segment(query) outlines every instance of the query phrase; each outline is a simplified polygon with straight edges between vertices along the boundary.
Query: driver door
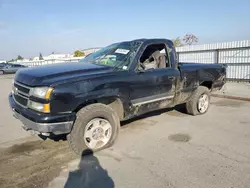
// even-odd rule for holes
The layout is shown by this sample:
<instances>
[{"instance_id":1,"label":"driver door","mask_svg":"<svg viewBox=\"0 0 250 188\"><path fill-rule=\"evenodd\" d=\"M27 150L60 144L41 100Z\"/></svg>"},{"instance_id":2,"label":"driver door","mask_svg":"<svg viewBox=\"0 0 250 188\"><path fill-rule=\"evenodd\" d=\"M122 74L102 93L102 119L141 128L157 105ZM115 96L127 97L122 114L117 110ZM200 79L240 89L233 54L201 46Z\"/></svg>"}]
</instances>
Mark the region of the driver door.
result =
<instances>
[{"instance_id":1,"label":"driver door","mask_svg":"<svg viewBox=\"0 0 250 188\"><path fill-rule=\"evenodd\" d=\"M131 88L130 95L130 99L132 107L140 108L142 113L170 106L172 103L175 96L176 86L177 81L180 75L179 69L173 68L169 66L165 68L158 68L141 71L134 71L133 79L130 84ZM166 64L170 66L169 58L166 58ZM167 49L165 44L160 44L158 49L161 49L160 45L164 46L165 50ZM147 46L145 50L147 52ZM153 48L157 48L157 46Z\"/></svg>"}]
</instances>

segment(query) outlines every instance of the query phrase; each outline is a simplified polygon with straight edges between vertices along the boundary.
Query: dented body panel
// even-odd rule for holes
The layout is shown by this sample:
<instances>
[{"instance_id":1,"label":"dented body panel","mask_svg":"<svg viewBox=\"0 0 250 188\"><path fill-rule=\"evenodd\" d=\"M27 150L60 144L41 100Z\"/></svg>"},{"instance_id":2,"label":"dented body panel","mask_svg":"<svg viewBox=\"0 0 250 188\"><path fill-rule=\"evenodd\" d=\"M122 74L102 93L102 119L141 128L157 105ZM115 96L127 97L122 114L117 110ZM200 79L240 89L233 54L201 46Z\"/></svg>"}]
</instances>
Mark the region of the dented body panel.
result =
<instances>
[{"instance_id":1,"label":"dented body panel","mask_svg":"<svg viewBox=\"0 0 250 188\"><path fill-rule=\"evenodd\" d=\"M47 123L70 122L75 120L77 111L88 104L97 103L103 103L108 105L118 113L121 120L125 120L145 113L151 111L174 106L188 101L192 94L198 86L203 85L207 87L212 91L222 88L225 82L226 69L223 65L213 64L202 64L178 63L172 41L164 39L142 39L136 40L137 48L132 56L130 64L126 70L122 69L116 69L112 67L90 63L67 63L26 69L18 71L15 77L15 82L30 87L37 87L46 86L54 88L53 92L50 99L50 114L45 114L39 113L27 108L23 108L14 101L12 93L9 97L11 108L29 120L39 123ZM143 71L138 71L137 68L140 56L148 45L162 43L166 45L168 56L171 66L166 68Z\"/></svg>"}]
</instances>

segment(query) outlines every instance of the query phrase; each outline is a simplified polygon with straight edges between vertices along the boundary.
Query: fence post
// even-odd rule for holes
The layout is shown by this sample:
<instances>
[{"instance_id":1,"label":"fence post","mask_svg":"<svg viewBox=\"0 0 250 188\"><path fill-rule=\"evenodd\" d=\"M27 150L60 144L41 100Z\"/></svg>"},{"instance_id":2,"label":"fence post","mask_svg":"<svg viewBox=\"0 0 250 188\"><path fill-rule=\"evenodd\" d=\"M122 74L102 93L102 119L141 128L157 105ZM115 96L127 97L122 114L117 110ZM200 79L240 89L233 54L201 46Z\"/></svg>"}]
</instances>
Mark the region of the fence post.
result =
<instances>
[{"instance_id":1,"label":"fence post","mask_svg":"<svg viewBox=\"0 0 250 188\"><path fill-rule=\"evenodd\" d=\"M177 56L177 61L179 64L179 58L180 52L175 53L177 54L176 58Z\"/></svg>"},{"instance_id":2,"label":"fence post","mask_svg":"<svg viewBox=\"0 0 250 188\"><path fill-rule=\"evenodd\" d=\"M214 63L217 64L219 63L219 49L216 49L214 52Z\"/></svg>"}]
</instances>

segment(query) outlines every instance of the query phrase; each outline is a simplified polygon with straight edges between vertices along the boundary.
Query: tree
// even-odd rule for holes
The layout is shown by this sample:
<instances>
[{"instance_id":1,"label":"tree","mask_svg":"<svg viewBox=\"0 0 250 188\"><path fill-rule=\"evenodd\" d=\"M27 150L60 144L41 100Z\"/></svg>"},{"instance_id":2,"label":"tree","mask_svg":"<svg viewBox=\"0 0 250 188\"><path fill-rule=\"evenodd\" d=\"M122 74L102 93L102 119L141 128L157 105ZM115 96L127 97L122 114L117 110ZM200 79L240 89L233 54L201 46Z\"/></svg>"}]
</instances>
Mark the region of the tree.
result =
<instances>
[{"instance_id":1,"label":"tree","mask_svg":"<svg viewBox=\"0 0 250 188\"><path fill-rule=\"evenodd\" d=\"M187 45L191 45L196 43L200 40L193 34L186 34L183 39L184 43Z\"/></svg>"},{"instance_id":2,"label":"tree","mask_svg":"<svg viewBox=\"0 0 250 188\"><path fill-rule=\"evenodd\" d=\"M175 47L180 47L186 45L192 45L198 42L200 40L193 34L186 34L183 38L177 37L177 38L172 40L173 43Z\"/></svg>"},{"instance_id":3,"label":"tree","mask_svg":"<svg viewBox=\"0 0 250 188\"><path fill-rule=\"evenodd\" d=\"M22 60L25 59L21 56L19 54L16 60Z\"/></svg>"},{"instance_id":4,"label":"tree","mask_svg":"<svg viewBox=\"0 0 250 188\"><path fill-rule=\"evenodd\" d=\"M84 52L80 51L81 50L76 50L74 53L74 57L80 57L85 56Z\"/></svg>"},{"instance_id":5,"label":"tree","mask_svg":"<svg viewBox=\"0 0 250 188\"><path fill-rule=\"evenodd\" d=\"M42 54L40 52L39 56L39 60L44 60Z\"/></svg>"},{"instance_id":6,"label":"tree","mask_svg":"<svg viewBox=\"0 0 250 188\"><path fill-rule=\"evenodd\" d=\"M182 41L183 40L179 37L176 37L178 38L172 40L173 43L175 47L178 47L183 46Z\"/></svg>"},{"instance_id":7,"label":"tree","mask_svg":"<svg viewBox=\"0 0 250 188\"><path fill-rule=\"evenodd\" d=\"M6 62L14 62L16 60L12 59L8 61Z\"/></svg>"}]
</instances>

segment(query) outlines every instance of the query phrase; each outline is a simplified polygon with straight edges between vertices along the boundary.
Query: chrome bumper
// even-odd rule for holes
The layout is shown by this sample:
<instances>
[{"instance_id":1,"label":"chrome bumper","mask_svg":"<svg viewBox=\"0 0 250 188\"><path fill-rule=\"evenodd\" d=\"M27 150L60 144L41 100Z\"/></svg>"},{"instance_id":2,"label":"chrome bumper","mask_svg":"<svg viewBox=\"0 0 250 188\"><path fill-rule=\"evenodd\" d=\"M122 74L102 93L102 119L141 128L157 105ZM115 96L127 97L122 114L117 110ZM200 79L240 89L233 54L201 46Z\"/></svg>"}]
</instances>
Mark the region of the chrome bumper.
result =
<instances>
[{"instance_id":1,"label":"chrome bumper","mask_svg":"<svg viewBox=\"0 0 250 188\"><path fill-rule=\"evenodd\" d=\"M18 119L23 123L23 129L25 129L27 131L33 131L38 134L42 134L45 135L47 134L45 133L50 133L46 135L49 135L51 133L55 135L70 133L71 129L73 125L73 121L64 122L48 123L38 123L30 120L20 114L13 109L13 116Z\"/></svg>"}]
</instances>

